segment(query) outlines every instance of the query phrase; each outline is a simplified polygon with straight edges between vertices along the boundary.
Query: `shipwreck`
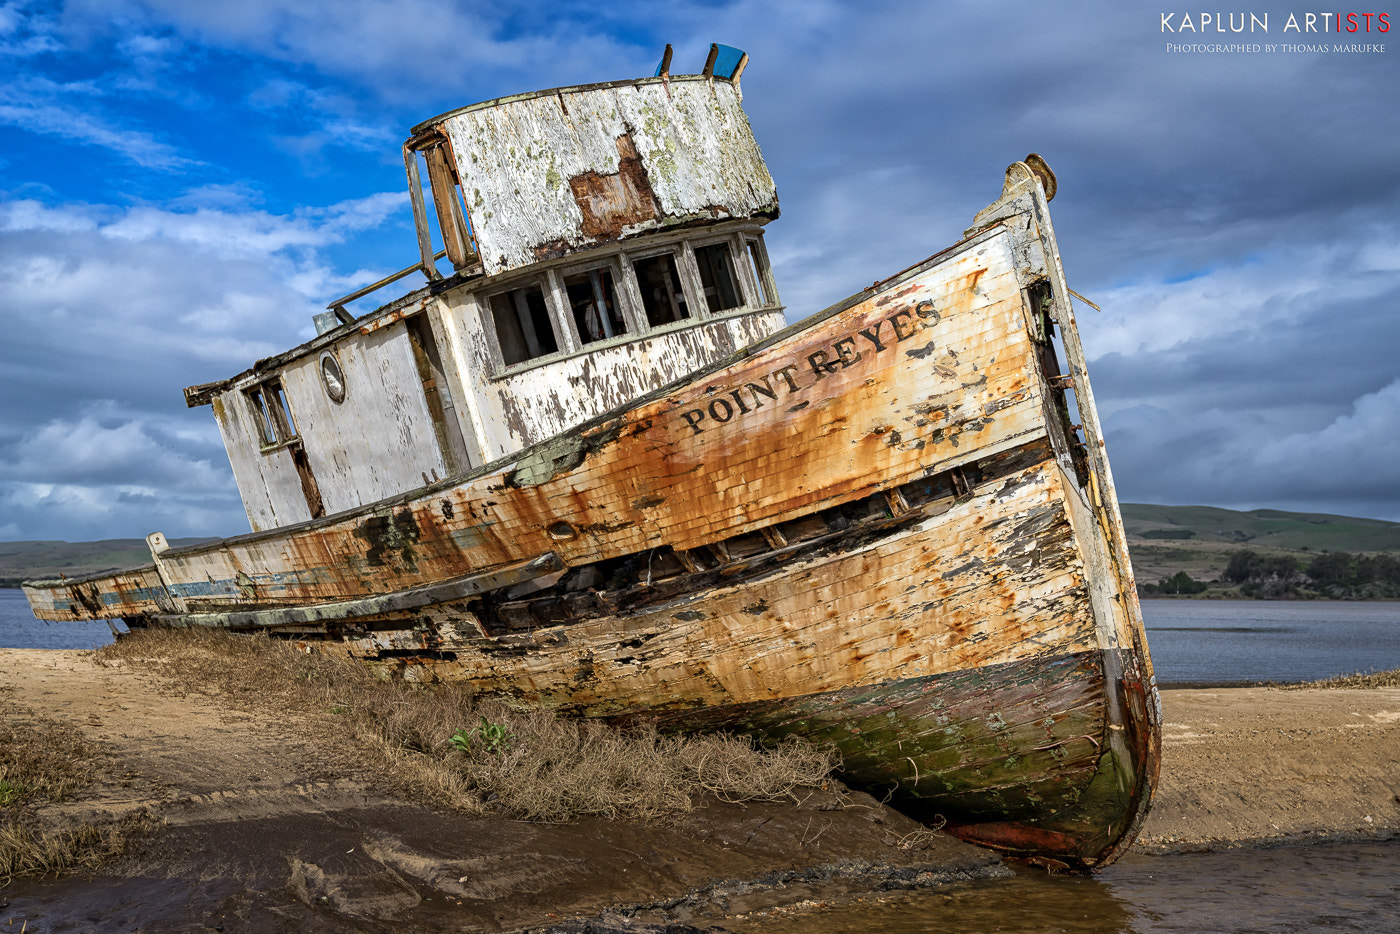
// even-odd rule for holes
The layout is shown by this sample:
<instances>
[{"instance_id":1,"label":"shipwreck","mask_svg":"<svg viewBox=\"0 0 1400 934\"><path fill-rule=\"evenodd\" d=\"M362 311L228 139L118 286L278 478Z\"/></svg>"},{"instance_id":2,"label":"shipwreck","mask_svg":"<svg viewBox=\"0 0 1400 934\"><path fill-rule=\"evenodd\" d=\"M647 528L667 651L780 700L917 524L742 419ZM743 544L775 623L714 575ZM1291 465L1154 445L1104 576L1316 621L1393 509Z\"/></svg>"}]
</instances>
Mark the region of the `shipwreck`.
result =
<instances>
[{"instance_id":1,"label":"shipwreck","mask_svg":"<svg viewBox=\"0 0 1400 934\"><path fill-rule=\"evenodd\" d=\"M188 406L209 406L221 430L252 532L181 549L152 533L150 565L86 578L26 584L34 614L47 620L122 619L128 627L216 627L295 638L312 650L346 652L403 679L449 680L573 717L654 719L668 729L745 731L766 741L795 736L840 747L845 778L968 840L1082 869L1106 865L1131 842L1147 811L1158 768L1159 707L1115 493L1048 208L1056 179L1037 155L1010 165L999 196L952 246L788 327L762 234L780 212L775 189L741 105L742 53L715 45L702 74L671 75L669 53L654 77L523 94L464 107L417 125L402 148L419 244L416 265L330 304L313 339L228 378L184 390ZM428 284L357 317L346 305L417 270Z\"/></svg>"}]
</instances>

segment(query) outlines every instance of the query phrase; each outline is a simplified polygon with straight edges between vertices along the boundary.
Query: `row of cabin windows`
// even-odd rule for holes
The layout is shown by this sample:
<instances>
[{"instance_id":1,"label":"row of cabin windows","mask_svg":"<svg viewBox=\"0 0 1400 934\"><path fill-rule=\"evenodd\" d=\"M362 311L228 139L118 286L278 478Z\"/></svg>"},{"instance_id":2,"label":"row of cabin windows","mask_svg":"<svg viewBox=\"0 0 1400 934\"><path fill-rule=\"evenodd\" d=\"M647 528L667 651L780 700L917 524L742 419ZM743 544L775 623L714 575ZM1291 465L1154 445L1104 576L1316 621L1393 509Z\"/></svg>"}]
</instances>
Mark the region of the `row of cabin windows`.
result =
<instances>
[{"instance_id":1,"label":"row of cabin windows","mask_svg":"<svg viewBox=\"0 0 1400 934\"><path fill-rule=\"evenodd\" d=\"M560 351L560 344L542 284L533 284L490 296L489 303L503 365L510 366ZM632 330L620 304L612 264L565 275L561 283L579 341L584 345L624 335ZM640 258L630 263L640 296L646 327L655 328L692 318L677 261L678 254L673 251ZM694 255L707 313L716 314L745 306L744 288L737 273L729 241L694 247ZM757 239L747 239L747 258L758 293L750 304L756 307L774 304L767 282L766 255Z\"/></svg>"}]
</instances>

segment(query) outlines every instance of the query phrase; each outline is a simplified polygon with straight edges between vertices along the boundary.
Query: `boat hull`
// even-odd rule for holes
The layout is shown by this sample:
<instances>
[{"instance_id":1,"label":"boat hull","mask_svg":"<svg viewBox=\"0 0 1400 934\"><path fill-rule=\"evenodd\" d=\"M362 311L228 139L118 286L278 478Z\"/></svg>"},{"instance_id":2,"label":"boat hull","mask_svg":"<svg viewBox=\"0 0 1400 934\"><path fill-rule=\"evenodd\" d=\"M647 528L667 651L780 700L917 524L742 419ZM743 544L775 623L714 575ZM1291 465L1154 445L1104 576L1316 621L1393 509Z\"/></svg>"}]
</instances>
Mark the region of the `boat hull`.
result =
<instances>
[{"instance_id":1,"label":"boat hull","mask_svg":"<svg viewBox=\"0 0 1400 934\"><path fill-rule=\"evenodd\" d=\"M1127 846L1146 812L1157 770L1158 705L1116 502L1041 187L1029 170L1010 173L1002 200L978 216L985 227L943 253L676 384L504 461L386 502L288 528L180 550L153 545L154 565L121 575L27 586L32 606L46 619L124 617L130 624L267 630L366 660L409 679L453 679L528 706L599 719L652 718L678 729L741 729L771 740L797 734L841 748L848 778L967 838L1022 855L1088 868L1104 865ZM1062 374L1052 338L1057 328L1068 367Z\"/></svg>"}]
</instances>

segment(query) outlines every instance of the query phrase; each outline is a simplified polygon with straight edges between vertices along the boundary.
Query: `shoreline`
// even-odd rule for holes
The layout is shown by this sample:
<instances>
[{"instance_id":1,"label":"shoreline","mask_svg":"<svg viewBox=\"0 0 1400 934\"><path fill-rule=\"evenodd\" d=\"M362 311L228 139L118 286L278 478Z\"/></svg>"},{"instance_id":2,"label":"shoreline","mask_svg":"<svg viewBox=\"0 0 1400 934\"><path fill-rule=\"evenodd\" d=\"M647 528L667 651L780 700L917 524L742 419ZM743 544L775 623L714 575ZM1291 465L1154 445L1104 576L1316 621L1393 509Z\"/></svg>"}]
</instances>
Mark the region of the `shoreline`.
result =
<instances>
[{"instance_id":1,"label":"shoreline","mask_svg":"<svg viewBox=\"0 0 1400 934\"><path fill-rule=\"evenodd\" d=\"M112 926L144 926L157 919L243 930L359 931L390 924L420 931L534 930L619 909L639 920L710 926L738 913L890 889L926 887L1007 872L994 854L925 830L872 798L831 782L790 802L730 804L710 798L693 810L652 822L588 819L562 824L536 824L436 810L396 797L372 774L347 768L324 750L325 736L303 718L220 703L219 697L171 694L157 675L126 665L98 666L86 650L0 649L0 699L10 716L41 718L94 741L111 754L102 780L67 803L47 806L54 816L87 819L149 813L159 823L123 858L91 876L17 880L0 892L6 915L46 928L102 910ZM1284 843L1383 839L1400 834L1400 688L1282 690L1275 687L1166 687L1162 688L1164 718L1161 780L1154 804L1132 853L1161 854Z\"/></svg>"},{"instance_id":2,"label":"shoreline","mask_svg":"<svg viewBox=\"0 0 1400 934\"><path fill-rule=\"evenodd\" d=\"M1285 596L1277 595L1254 597L1244 596L1237 593L1213 593L1207 592L1195 594L1169 594L1155 593L1151 594L1139 592L1138 596L1140 601L1187 601L1255 603L1262 602L1295 603L1400 603L1400 597L1352 597L1341 598L1319 595L1303 595Z\"/></svg>"}]
</instances>

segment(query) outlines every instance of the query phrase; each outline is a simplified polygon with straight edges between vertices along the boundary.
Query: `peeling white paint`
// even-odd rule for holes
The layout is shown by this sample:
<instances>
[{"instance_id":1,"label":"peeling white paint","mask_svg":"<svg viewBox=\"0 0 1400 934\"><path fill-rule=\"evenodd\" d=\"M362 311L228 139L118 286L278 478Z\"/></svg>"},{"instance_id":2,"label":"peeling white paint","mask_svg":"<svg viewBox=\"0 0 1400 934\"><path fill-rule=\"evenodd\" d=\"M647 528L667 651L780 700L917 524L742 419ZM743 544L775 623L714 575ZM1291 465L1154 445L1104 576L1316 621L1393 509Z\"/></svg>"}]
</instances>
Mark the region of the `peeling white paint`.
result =
<instances>
[{"instance_id":1,"label":"peeling white paint","mask_svg":"<svg viewBox=\"0 0 1400 934\"><path fill-rule=\"evenodd\" d=\"M628 227L628 235L672 225L695 217L740 218L777 213L777 194L732 84L693 77L577 89L494 102L444 118L443 123L455 153L467 209L488 275L537 262L541 246L555 245L556 250L584 248L607 239L589 235L568 180L593 172L605 177L619 172L619 138L630 135L654 196L659 217Z\"/></svg>"}]
</instances>

